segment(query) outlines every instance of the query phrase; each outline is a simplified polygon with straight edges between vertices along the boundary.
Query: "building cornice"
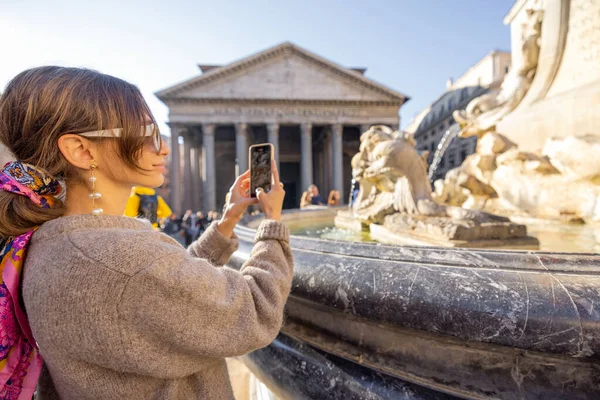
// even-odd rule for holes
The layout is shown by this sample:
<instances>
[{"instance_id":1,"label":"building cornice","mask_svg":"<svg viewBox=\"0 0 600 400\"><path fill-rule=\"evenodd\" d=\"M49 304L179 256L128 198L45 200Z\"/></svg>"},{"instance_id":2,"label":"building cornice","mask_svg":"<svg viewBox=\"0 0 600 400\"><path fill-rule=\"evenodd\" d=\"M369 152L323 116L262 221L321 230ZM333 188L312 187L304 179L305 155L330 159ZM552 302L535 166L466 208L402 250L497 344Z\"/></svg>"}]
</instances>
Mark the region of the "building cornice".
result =
<instances>
[{"instance_id":1,"label":"building cornice","mask_svg":"<svg viewBox=\"0 0 600 400\"><path fill-rule=\"evenodd\" d=\"M319 100L279 99L240 99L218 98L197 98L175 97L167 97L162 99L167 105L189 104L200 105L228 105L237 107L246 105L251 106L261 105L276 106L338 106L361 107L391 106L399 107L404 103L398 100L382 101L350 100Z\"/></svg>"}]
</instances>

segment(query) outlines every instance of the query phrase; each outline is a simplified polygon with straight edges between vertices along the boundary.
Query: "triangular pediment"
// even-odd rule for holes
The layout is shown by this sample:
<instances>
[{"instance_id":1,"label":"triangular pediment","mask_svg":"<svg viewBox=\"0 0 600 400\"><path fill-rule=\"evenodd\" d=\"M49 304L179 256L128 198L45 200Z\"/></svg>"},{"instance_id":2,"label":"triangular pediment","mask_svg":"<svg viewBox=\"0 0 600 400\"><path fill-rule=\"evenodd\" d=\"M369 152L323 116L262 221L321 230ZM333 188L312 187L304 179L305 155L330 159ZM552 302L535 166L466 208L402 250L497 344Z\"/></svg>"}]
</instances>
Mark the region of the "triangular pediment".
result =
<instances>
[{"instance_id":1,"label":"triangular pediment","mask_svg":"<svg viewBox=\"0 0 600 400\"><path fill-rule=\"evenodd\" d=\"M355 70L347 69L313 54L290 43L286 43L231 64L212 69L198 77L158 92L157 96L164 101L180 99L263 100L330 101L355 101L404 103L408 98L402 94L394 91L367 78Z\"/></svg>"}]
</instances>

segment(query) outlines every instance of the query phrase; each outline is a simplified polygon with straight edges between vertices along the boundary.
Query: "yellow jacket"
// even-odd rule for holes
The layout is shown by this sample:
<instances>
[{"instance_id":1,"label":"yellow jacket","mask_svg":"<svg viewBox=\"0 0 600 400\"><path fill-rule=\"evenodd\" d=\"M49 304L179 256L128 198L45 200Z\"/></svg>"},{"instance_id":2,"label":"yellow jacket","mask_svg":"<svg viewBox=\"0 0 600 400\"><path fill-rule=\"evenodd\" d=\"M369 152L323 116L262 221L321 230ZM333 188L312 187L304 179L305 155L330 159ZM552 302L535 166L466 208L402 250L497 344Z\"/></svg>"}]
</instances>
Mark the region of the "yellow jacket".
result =
<instances>
[{"instance_id":1,"label":"yellow jacket","mask_svg":"<svg viewBox=\"0 0 600 400\"><path fill-rule=\"evenodd\" d=\"M140 216L139 212L140 200L140 195L146 195L151 196L156 194L154 189L142 187L134 187L128 200L124 214L126 216L135 218ZM157 205L156 216L157 220L168 218L172 214L172 210L170 208L161 196L157 196ZM154 222L153 225L156 229L158 226L158 222Z\"/></svg>"}]
</instances>

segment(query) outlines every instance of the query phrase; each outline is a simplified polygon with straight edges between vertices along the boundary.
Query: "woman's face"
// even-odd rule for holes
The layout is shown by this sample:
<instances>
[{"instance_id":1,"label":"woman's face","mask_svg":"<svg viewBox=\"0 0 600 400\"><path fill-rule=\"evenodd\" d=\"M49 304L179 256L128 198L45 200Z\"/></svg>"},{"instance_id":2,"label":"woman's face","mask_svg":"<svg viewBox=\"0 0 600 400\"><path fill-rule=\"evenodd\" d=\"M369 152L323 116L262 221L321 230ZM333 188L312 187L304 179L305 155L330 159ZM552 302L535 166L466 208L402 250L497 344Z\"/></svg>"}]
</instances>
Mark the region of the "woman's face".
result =
<instances>
[{"instance_id":1,"label":"woman's face","mask_svg":"<svg viewBox=\"0 0 600 400\"><path fill-rule=\"evenodd\" d=\"M140 155L138 159L139 170L131 167L122 160L118 158L118 153L115 149L108 146L104 153L106 157L105 163L110 166L110 172L114 180L127 186L141 186L151 188L155 188L161 186L164 182L164 175L166 171L167 163L166 158L170 153L170 148L163 140L159 152L157 152L152 137L147 137Z\"/></svg>"}]
</instances>

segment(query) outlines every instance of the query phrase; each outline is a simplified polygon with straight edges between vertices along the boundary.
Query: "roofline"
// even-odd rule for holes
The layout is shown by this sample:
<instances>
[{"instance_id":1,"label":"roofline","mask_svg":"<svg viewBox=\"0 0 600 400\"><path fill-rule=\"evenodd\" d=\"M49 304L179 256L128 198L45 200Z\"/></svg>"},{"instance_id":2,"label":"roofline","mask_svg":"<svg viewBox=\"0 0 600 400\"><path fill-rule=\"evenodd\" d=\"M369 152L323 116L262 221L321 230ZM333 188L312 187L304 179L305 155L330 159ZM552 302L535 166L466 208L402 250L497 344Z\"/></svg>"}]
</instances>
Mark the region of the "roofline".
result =
<instances>
[{"instance_id":1,"label":"roofline","mask_svg":"<svg viewBox=\"0 0 600 400\"><path fill-rule=\"evenodd\" d=\"M478 61L473 65L466 70L462 75L454 80L454 82L456 82L463 78L465 76L471 71L477 67L487 59L488 57L493 56L497 54L507 54L511 55L512 53L507 51L493 50L492 49L489 53L484 56Z\"/></svg>"},{"instance_id":2,"label":"roofline","mask_svg":"<svg viewBox=\"0 0 600 400\"><path fill-rule=\"evenodd\" d=\"M350 79L358 82L375 90L394 98L398 100L402 100L402 104L409 100L409 97L345 67L321 57L290 42L285 42L218 68L213 69L194 78L189 79L167 88L155 92L155 95L162 100L173 94L194 86L204 81L209 81L216 79L225 74L236 71L246 65L259 62L268 57L274 56L283 52L295 52L313 61L333 70Z\"/></svg>"},{"instance_id":3,"label":"roofline","mask_svg":"<svg viewBox=\"0 0 600 400\"><path fill-rule=\"evenodd\" d=\"M179 97L168 97L164 99L165 103L176 104L192 103L193 104L224 104L247 105L251 104L270 105L286 104L287 105L335 105L358 106L395 106L399 107L405 103L400 100L391 100L387 101L383 100L338 100L334 99L330 100L312 99L279 99L275 98L271 99L251 98L201 98Z\"/></svg>"}]
</instances>

